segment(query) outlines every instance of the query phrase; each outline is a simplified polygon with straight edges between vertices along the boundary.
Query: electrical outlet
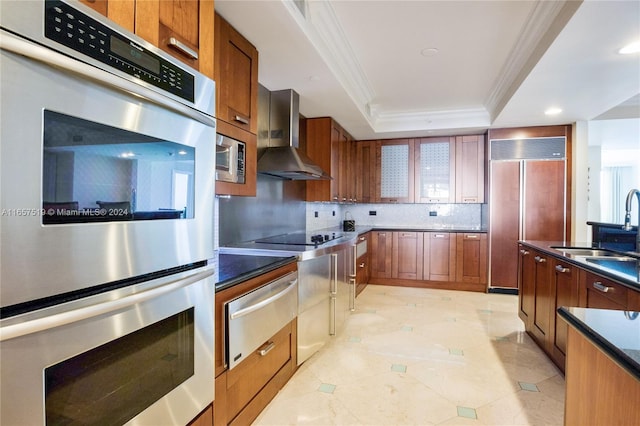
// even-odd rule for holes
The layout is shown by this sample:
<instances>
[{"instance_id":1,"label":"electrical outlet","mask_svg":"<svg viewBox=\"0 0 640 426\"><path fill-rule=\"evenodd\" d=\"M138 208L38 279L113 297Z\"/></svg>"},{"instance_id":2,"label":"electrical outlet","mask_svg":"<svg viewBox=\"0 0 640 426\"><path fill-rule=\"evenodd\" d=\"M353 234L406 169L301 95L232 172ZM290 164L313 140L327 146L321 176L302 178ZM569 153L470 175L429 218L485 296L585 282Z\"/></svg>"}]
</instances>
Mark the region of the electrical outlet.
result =
<instances>
[{"instance_id":1,"label":"electrical outlet","mask_svg":"<svg viewBox=\"0 0 640 426\"><path fill-rule=\"evenodd\" d=\"M318 218L319 216L319 214L316 210L314 213L314 217Z\"/></svg>"},{"instance_id":2,"label":"electrical outlet","mask_svg":"<svg viewBox=\"0 0 640 426\"><path fill-rule=\"evenodd\" d=\"M369 215L371 216L375 216L377 215L377 211L369 211Z\"/></svg>"},{"instance_id":3,"label":"electrical outlet","mask_svg":"<svg viewBox=\"0 0 640 426\"><path fill-rule=\"evenodd\" d=\"M429 211L429 216L437 216L437 211Z\"/></svg>"}]
</instances>

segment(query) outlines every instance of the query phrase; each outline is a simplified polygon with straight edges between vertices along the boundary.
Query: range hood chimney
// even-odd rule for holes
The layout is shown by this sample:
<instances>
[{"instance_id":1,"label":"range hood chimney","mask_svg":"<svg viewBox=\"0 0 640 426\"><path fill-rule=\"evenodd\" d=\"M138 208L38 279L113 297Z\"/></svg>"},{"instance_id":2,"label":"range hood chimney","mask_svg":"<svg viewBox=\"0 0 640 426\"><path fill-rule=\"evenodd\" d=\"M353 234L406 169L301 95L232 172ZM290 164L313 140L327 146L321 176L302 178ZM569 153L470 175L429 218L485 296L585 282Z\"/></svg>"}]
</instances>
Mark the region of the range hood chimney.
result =
<instances>
[{"instance_id":1,"label":"range hood chimney","mask_svg":"<svg viewBox=\"0 0 640 426\"><path fill-rule=\"evenodd\" d=\"M258 161L257 166L258 173L292 180L328 180L333 179L302 152L298 149L299 143L299 95L294 91L289 89L270 92L269 125L269 143L263 154Z\"/></svg>"}]
</instances>

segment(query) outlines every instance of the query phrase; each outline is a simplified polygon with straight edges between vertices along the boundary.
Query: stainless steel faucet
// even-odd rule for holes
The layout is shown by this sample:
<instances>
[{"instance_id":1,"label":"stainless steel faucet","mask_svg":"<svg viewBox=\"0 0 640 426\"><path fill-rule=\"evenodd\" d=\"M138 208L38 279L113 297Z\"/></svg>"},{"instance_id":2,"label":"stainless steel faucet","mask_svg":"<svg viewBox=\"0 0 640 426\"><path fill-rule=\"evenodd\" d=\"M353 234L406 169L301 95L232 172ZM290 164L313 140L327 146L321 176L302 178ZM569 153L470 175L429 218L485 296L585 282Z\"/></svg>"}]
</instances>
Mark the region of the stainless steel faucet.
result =
<instances>
[{"instance_id":1,"label":"stainless steel faucet","mask_svg":"<svg viewBox=\"0 0 640 426\"><path fill-rule=\"evenodd\" d=\"M636 189L631 189L628 194L626 199L625 212L625 217L623 229L629 232L632 228L631 223L631 206L634 193L638 199L638 208L639 212L638 219L638 226L636 234L636 247L635 251L640 254L640 190Z\"/></svg>"}]
</instances>

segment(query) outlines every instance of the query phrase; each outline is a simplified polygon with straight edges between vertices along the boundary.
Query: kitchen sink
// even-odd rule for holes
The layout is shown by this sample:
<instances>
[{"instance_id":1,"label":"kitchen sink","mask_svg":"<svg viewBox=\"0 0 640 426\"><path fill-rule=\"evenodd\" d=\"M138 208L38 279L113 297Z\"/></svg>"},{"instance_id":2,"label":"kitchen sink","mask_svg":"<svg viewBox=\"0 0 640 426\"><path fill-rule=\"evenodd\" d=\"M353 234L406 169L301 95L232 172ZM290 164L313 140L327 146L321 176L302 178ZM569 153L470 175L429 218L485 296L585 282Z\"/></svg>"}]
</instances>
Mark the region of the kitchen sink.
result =
<instances>
[{"instance_id":1,"label":"kitchen sink","mask_svg":"<svg viewBox=\"0 0 640 426\"><path fill-rule=\"evenodd\" d=\"M640 280L640 259L628 256L621 256L619 257L586 257L584 260L589 263L595 264L602 268L622 274L634 280Z\"/></svg>"},{"instance_id":2,"label":"kitchen sink","mask_svg":"<svg viewBox=\"0 0 640 426\"><path fill-rule=\"evenodd\" d=\"M621 254L616 252L604 249L597 249L586 247L576 247L556 246L552 246L552 248L565 253L565 255L579 256L600 257L617 257L622 256Z\"/></svg>"}]
</instances>

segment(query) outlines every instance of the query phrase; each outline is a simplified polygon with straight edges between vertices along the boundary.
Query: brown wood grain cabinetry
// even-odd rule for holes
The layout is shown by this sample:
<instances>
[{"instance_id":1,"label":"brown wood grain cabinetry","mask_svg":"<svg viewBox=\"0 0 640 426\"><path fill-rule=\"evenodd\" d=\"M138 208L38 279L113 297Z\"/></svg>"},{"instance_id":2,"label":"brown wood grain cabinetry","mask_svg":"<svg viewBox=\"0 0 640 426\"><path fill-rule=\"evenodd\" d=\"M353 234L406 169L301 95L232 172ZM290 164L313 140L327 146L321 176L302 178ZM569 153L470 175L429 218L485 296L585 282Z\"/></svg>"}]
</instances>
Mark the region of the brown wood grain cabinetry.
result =
<instances>
[{"instance_id":1,"label":"brown wood grain cabinetry","mask_svg":"<svg viewBox=\"0 0 640 426\"><path fill-rule=\"evenodd\" d=\"M422 275L423 259L423 232L393 232L392 247L392 278L416 280L421 279Z\"/></svg>"},{"instance_id":2,"label":"brown wood grain cabinetry","mask_svg":"<svg viewBox=\"0 0 640 426\"><path fill-rule=\"evenodd\" d=\"M371 278L392 278L392 249L393 233L389 231L372 231L371 234L370 265L370 272Z\"/></svg>"},{"instance_id":3,"label":"brown wood grain cabinetry","mask_svg":"<svg viewBox=\"0 0 640 426\"><path fill-rule=\"evenodd\" d=\"M431 281L448 282L456 281L456 234L445 232L425 232L424 235L423 279Z\"/></svg>"},{"instance_id":4,"label":"brown wood grain cabinetry","mask_svg":"<svg viewBox=\"0 0 640 426\"><path fill-rule=\"evenodd\" d=\"M487 265L488 261L487 250L487 238L486 233L456 233L456 281L483 285L487 283Z\"/></svg>"},{"instance_id":5,"label":"brown wood grain cabinetry","mask_svg":"<svg viewBox=\"0 0 640 426\"><path fill-rule=\"evenodd\" d=\"M250 424L295 372L297 361L297 327L295 319L267 341L275 343L274 349L270 351L264 356L255 353L249 356L232 370L228 370L225 362L224 331L226 322L224 304L265 284L285 274L297 270L297 265L292 263L241 283L215 294L215 355L214 359L215 377L215 400L214 425L239 424Z\"/></svg>"},{"instance_id":6,"label":"brown wood grain cabinetry","mask_svg":"<svg viewBox=\"0 0 640 426\"><path fill-rule=\"evenodd\" d=\"M534 278L535 300L534 313L531 330L532 335L538 342L543 347L548 345L550 329L550 317L554 306L552 305L551 284L552 269L549 256L545 255L540 252L533 252L534 270Z\"/></svg>"},{"instance_id":7,"label":"brown wood grain cabinetry","mask_svg":"<svg viewBox=\"0 0 640 426\"><path fill-rule=\"evenodd\" d=\"M553 299L551 314L550 354L556 364L564 371L565 359L566 358L568 325L557 315L557 308L564 306L569 307L578 306L579 274L579 268L561 260L551 257L550 260L553 271L553 278L552 287Z\"/></svg>"},{"instance_id":8,"label":"brown wood grain cabinetry","mask_svg":"<svg viewBox=\"0 0 640 426\"><path fill-rule=\"evenodd\" d=\"M455 136L455 203L483 203L485 199L485 139L484 135L471 135L467 136Z\"/></svg>"},{"instance_id":9,"label":"brown wood grain cabinetry","mask_svg":"<svg viewBox=\"0 0 640 426\"><path fill-rule=\"evenodd\" d=\"M518 271L519 305L519 316L525 325L525 330L530 330L534 318L535 300L535 267L534 256L530 248L519 245Z\"/></svg>"},{"instance_id":10,"label":"brown wood grain cabinetry","mask_svg":"<svg viewBox=\"0 0 640 426\"><path fill-rule=\"evenodd\" d=\"M568 328L568 356L566 366L565 416L564 425L640 425L640 410L637 405L640 400L640 381L620 366L573 327Z\"/></svg>"},{"instance_id":11,"label":"brown wood grain cabinetry","mask_svg":"<svg viewBox=\"0 0 640 426\"><path fill-rule=\"evenodd\" d=\"M356 150L356 161L354 169L356 174L354 179L356 186L356 201L362 203L372 203L376 201L376 141L359 141L354 143Z\"/></svg>"},{"instance_id":12,"label":"brown wood grain cabinetry","mask_svg":"<svg viewBox=\"0 0 640 426\"><path fill-rule=\"evenodd\" d=\"M632 291L626 287L613 281L591 272L587 271L582 271L583 275L582 285L580 289L580 306L591 308L622 310L628 309L628 294Z\"/></svg>"},{"instance_id":13,"label":"brown wood grain cabinetry","mask_svg":"<svg viewBox=\"0 0 640 426\"><path fill-rule=\"evenodd\" d=\"M235 183L220 181L216 181L216 194L221 195L256 196L257 174L257 136L238 127L229 124L221 120L217 120L217 133L245 143L245 180L244 184Z\"/></svg>"},{"instance_id":14,"label":"brown wood grain cabinetry","mask_svg":"<svg viewBox=\"0 0 640 426\"><path fill-rule=\"evenodd\" d=\"M176 58L211 78L214 79L214 0L80 0L85 4L107 17L124 28L132 32Z\"/></svg>"},{"instance_id":15,"label":"brown wood grain cabinetry","mask_svg":"<svg viewBox=\"0 0 640 426\"><path fill-rule=\"evenodd\" d=\"M225 20L216 12L215 17L215 58L216 104L216 117L253 134L257 134L257 105L258 83L258 50Z\"/></svg>"},{"instance_id":16,"label":"brown wood grain cabinetry","mask_svg":"<svg viewBox=\"0 0 640 426\"><path fill-rule=\"evenodd\" d=\"M354 143L352 138L339 124L329 117L306 118L306 154L311 159L327 173L331 175L332 180L306 181L306 201L354 202L356 196L355 169L354 165L356 156Z\"/></svg>"},{"instance_id":17,"label":"brown wood grain cabinetry","mask_svg":"<svg viewBox=\"0 0 640 426\"><path fill-rule=\"evenodd\" d=\"M415 166L415 193L414 200L418 203L455 203L455 171L456 157L455 152L456 146L454 137L430 137L417 139L415 143L415 154L414 158Z\"/></svg>"}]
</instances>

